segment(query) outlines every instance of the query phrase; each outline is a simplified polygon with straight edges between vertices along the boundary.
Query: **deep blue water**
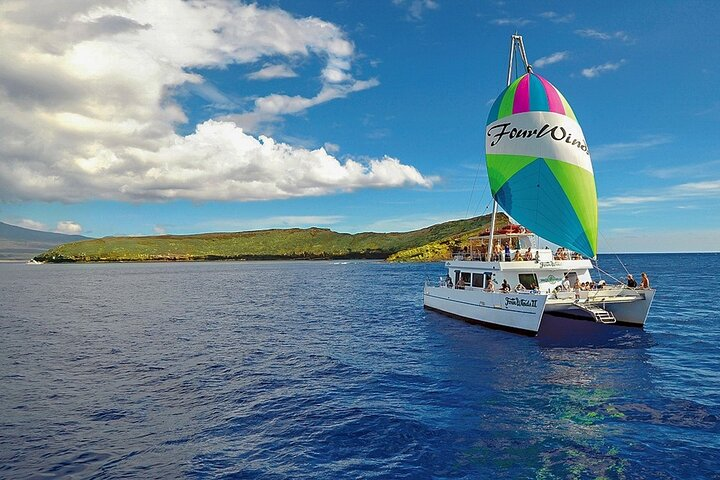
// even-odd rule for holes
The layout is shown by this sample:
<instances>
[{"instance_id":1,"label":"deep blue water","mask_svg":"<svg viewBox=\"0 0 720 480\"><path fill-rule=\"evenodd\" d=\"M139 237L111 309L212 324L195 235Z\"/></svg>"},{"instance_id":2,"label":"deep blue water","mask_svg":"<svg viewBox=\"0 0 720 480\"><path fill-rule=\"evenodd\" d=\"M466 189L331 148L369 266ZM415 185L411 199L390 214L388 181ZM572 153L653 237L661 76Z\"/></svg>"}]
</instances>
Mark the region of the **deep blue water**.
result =
<instances>
[{"instance_id":1,"label":"deep blue water","mask_svg":"<svg viewBox=\"0 0 720 480\"><path fill-rule=\"evenodd\" d=\"M644 269L659 290L645 330L574 322L580 330L570 329L566 320L554 319L533 338L465 323L422 308L422 281L443 274L442 264L396 265L377 262L235 262L156 264L46 265L0 264L0 478L68 477L73 478L526 478L691 479L720 478L720 254L625 255L621 258L636 276ZM624 272L614 256L603 256L600 266L619 275Z\"/></svg>"}]
</instances>

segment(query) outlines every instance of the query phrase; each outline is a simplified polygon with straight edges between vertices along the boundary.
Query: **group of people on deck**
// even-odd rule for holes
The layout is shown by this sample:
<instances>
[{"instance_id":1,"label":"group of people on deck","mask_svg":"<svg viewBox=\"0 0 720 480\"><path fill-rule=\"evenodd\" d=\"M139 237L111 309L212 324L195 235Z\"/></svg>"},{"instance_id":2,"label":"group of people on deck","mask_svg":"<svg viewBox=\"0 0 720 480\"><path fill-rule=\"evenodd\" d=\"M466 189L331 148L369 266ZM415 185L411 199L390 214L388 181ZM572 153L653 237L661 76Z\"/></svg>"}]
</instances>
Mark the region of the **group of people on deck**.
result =
<instances>
[{"instance_id":1,"label":"group of people on deck","mask_svg":"<svg viewBox=\"0 0 720 480\"><path fill-rule=\"evenodd\" d=\"M533 283L530 289L528 289L520 282L514 289L515 292L524 292L539 293L537 286ZM514 290L505 278L499 288L499 291L503 293L508 293ZM487 286L483 289L487 292L495 292L494 280L487 281Z\"/></svg>"},{"instance_id":2,"label":"group of people on deck","mask_svg":"<svg viewBox=\"0 0 720 480\"><path fill-rule=\"evenodd\" d=\"M533 253L532 247L528 247L526 251L520 248L512 248L510 242L501 243L499 240L493 245L488 259L488 247L484 243L480 247L480 256L481 260L498 261L529 261L538 260L538 252ZM554 260L578 260L583 258L581 254L574 252L560 246L554 254Z\"/></svg>"},{"instance_id":3,"label":"group of people on deck","mask_svg":"<svg viewBox=\"0 0 720 480\"><path fill-rule=\"evenodd\" d=\"M563 247L559 247L554 255L554 260L577 260L582 259L582 255L576 252L569 251L569 250Z\"/></svg>"},{"instance_id":4,"label":"group of people on deck","mask_svg":"<svg viewBox=\"0 0 720 480\"><path fill-rule=\"evenodd\" d=\"M649 279L646 273L642 271L641 276L641 283L639 288L644 289L650 289L650 284ZM638 288L637 281L634 279L632 274L628 273L627 278L627 286L631 288Z\"/></svg>"},{"instance_id":5,"label":"group of people on deck","mask_svg":"<svg viewBox=\"0 0 720 480\"><path fill-rule=\"evenodd\" d=\"M488 248L484 243L480 247L480 256L481 260L496 261L528 261L537 260L537 253L533 254L530 246L524 252L519 248L514 248L514 254L509 242L502 243L498 240L493 247L488 259Z\"/></svg>"}]
</instances>

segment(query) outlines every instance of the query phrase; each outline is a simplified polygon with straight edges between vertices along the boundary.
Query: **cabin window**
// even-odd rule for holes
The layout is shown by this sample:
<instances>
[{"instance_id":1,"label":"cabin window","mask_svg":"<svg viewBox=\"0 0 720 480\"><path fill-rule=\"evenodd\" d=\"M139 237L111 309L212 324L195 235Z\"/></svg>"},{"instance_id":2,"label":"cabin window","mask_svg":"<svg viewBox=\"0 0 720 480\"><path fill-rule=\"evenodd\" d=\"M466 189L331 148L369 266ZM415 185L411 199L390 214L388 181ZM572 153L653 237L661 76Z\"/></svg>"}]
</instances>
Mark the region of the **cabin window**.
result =
<instances>
[{"instance_id":1,"label":"cabin window","mask_svg":"<svg viewBox=\"0 0 720 480\"><path fill-rule=\"evenodd\" d=\"M461 276L463 281L466 285L470 285L471 279L471 274L468 272L461 272Z\"/></svg>"},{"instance_id":2,"label":"cabin window","mask_svg":"<svg viewBox=\"0 0 720 480\"><path fill-rule=\"evenodd\" d=\"M519 274L519 282L527 289L532 289L534 284L535 288L538 286L538 282L536 274Z\"/></svg>"},{"instance_id":3,"label":"cabin window","mask_svg":"<svg viewBox=\"0 0 720 480\"><path fill-rule=\"evenodd\" d=\"M484 274L478 273L473 273L472 278L472 286L474 287L483 288L484 284L483 280L484 278Z\"/></svg>"}]
</instances>

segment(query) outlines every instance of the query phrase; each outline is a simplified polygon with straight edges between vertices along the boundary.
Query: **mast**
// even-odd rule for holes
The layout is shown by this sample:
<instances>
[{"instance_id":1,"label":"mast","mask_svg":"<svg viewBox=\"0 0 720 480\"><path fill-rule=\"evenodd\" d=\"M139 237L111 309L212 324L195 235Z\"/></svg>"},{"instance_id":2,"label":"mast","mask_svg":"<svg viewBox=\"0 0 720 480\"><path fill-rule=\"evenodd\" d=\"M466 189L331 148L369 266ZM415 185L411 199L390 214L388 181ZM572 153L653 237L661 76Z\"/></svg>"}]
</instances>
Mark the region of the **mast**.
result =
<instances>
[{"instance_id":1,"label":"mast","mask_svg":"<svg viewBox=\"0 0 720 480\"><path fill-rule=\"evenodd\" d=\"M515 50L517 49L528 73L532 73L532 67L528 62L525 50L522 36L514 33L511 37L511 44L510 49L506 87L512 83L512 73L513 61L515 57ZM492 258L494 234L498 204L493 195L493 206L491 220L490 232L488 250L489 257Z\"/></svg>"}]
</instances>

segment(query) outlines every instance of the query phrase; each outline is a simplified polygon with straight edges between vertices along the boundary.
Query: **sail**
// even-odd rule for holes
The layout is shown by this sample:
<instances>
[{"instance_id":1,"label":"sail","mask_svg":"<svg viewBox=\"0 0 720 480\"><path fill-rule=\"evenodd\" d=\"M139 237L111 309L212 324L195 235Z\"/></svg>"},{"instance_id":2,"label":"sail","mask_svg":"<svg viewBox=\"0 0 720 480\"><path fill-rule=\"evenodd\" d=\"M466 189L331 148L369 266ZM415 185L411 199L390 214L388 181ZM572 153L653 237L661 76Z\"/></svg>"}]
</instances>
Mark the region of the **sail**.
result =
<instances>
[{"instance_id":1,"label":"sail","mask_svg":"<svg viewBox=\"0 0 720 480\"><path fill-rule=\"evenodd\" d=\"M592 258L596 256L598 223L596 186L589 151L581 129L569 104L559 91L548 81L532 72L517 79L500 94L490 111L486 129L486 156L488 175L492 193L499 205L521 224L547 240Z\"/></svg>"}]
</instances>

